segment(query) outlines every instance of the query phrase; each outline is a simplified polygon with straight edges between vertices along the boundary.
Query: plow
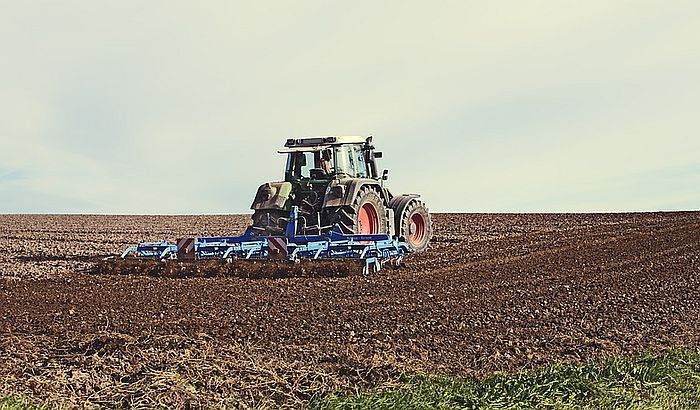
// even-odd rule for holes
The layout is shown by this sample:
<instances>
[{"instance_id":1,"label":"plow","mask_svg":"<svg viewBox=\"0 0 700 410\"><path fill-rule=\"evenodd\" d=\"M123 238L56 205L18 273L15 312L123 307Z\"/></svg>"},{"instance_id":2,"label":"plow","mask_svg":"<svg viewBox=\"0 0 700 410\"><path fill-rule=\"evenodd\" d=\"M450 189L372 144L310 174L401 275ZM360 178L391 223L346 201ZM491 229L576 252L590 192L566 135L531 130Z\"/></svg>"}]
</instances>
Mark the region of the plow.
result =
<instances>
[{"instance_id":1,"label":"plow","mask_svg":"<svg viewBox=\"0 0 700 410\"><path fill-rule=\"evenodd\" d=\"M114 274L135 273L170 276L209 275L223 272L247 276L276 276L308 274L313 275L371 273L380 271L383 265L399 266L406 255L425 250L432 235L430 214L417 194L393 195L384 184L388 176L387 170L379 174L376 159L383 156L374 150L371 137L312 137L286 140L285 149L278 152L288 155L284 181L265 183L259 187L252 205L252 223L241 236L195 237L179 238L173 241L142 242L129 247L118 256L106 258L95 267L98 272Z\"/></svg>"}]
</instances>

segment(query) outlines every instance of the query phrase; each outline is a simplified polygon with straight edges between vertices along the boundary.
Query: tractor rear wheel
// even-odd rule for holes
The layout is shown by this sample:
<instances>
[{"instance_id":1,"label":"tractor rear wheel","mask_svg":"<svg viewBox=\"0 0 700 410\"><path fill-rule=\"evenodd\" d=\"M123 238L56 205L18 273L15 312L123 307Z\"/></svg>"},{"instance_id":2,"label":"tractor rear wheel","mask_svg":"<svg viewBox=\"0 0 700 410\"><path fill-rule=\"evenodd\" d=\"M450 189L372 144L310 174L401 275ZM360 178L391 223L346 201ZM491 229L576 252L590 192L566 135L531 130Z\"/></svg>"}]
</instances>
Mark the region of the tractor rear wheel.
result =
<instances>
[{"instance_id":1,"label":"tractor rear wheel","mask_svg":"<svg viewBox=\"0 0 700 410\"><path fill-rule=\"evenodd\" d=\"M252 216L252 227L262 236L280 236L284 234L286 229L288 218L288 212L283 210L271 210L256 210Z\"/></svg>"},{"instance_id":2,"label":"tractor rear wheel","mask_svg":"<svg viewBox=\"0 0 700 410\"><path fill-rule=\"evenodd\" d=\"M361 188L354 200L352 205L338 207L331 210L328 215L328 220L331 226L338 225L343 233L348 234L383 234L387 233L386 208L383 200L376 190L368 186Z\"/></svg>"},{"instance_id":3,"label":"tractor rear wheel","mask_svg":"<svg viewBox=\"0 0 700 410\"><path fill-rule=\"evenodd\" d=\"M432 236L432 224L428 210L422 201L415 199L409 202L404 208L402 214L396 216L397 220L397 235L401 238L405 240L408 245L411 252L421 252L426 249Z\"/></svg>"}]
</instances>

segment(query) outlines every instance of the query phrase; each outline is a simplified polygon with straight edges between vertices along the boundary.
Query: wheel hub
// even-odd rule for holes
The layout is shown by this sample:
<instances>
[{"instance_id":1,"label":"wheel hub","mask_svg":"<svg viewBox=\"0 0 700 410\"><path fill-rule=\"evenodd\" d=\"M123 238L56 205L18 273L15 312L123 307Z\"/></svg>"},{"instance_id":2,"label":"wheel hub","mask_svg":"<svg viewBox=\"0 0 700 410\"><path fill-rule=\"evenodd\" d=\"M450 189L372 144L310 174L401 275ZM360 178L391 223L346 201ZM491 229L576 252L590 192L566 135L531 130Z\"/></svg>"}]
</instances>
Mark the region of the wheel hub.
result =
<instances>
[{"instance_id":1,"label":"wheel hub","mask_svg":"<svg viewBox=\"0 0 700 410\"><path fill-rule=\"evenodd\" d=\"M420 245L424 240L426 236L426 223L425 219L420 213L415 213L409 217L408 232L408 239L410 243L416 245Z\"/></svg>"},{"instance_id":2,"label":"wheel hub","mask_svg":"<svg viewBox=\"0 0 700 410\"><path fill-rule=\"evenodd\" d=\"M379 222L378 213L375 207L370 203L366 203L360 208L358 217L359 227L359 234L375 234L379 233Z\"/></svg>"}]
</instances>

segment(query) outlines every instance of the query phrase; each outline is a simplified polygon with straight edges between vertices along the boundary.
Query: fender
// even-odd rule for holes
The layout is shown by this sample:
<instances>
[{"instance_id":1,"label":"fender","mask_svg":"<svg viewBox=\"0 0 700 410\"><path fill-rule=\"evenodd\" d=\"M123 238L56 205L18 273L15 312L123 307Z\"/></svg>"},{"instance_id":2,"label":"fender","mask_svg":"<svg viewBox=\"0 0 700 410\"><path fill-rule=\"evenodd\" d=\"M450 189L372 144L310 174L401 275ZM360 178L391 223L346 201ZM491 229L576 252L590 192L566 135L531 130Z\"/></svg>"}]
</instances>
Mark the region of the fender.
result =
<instances>
[{"instance_id":1,"label":"fender","mask_svg":"<svg viewBox=\"0 0 700 410\"><path fill-rule=\"evenodd\" d=\"M292 184L289 182L280 181L282 182L269 182L264 184L259 187L254 200L251 206L251 209L256 210L275 209L280 210L287 210L287 203L292 190Z\"/></svg>"},{"instance_id":2,"label":"fender","mask_svg":"<svg viewBox=\"0 0 700 410\"><path fill-rule=\"evenodd\" d=\"M383 191L380 185L376 180L370 179L363 179L355 178L343 181L342 179L332 181L327 188L323 204L323 208L330 207L335 207L348 205L352 205L359 191L365 186L371 186L376 188L377 192L382 198L386 204L387 200Z\"/></svg>"}]
</instances>

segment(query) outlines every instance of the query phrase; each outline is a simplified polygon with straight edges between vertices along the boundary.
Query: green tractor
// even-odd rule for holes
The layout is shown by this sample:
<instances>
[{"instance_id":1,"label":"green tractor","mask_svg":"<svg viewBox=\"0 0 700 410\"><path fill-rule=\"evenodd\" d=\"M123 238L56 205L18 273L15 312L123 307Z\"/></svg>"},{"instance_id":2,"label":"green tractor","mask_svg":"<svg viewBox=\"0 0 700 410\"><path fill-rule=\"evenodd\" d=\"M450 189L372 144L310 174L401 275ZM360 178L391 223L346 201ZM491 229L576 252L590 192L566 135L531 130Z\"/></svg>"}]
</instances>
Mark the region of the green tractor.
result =
<instances>
[{"instance_id":1,"label":"green tractor","mask_svg":"<svg viewBox=\"0 0 700 410\"><path fill-rule=\"evenodd\" d=\"M252 227L261 235L268 236L284 235L291 207L298 206L297 234L316 235L326 233L337 225L344 234L390 234L405 241L413 253L425 250L432 236L432 224L428 210L417 194L394 195L384 186L388 176L388 169L379 174L376 159L383 157L372 144L372 137L340 136L288 139L280 153L287 155L284 181L266 183L260 186L251 207L254 211Z\"/></svg>"}]
</instances>

